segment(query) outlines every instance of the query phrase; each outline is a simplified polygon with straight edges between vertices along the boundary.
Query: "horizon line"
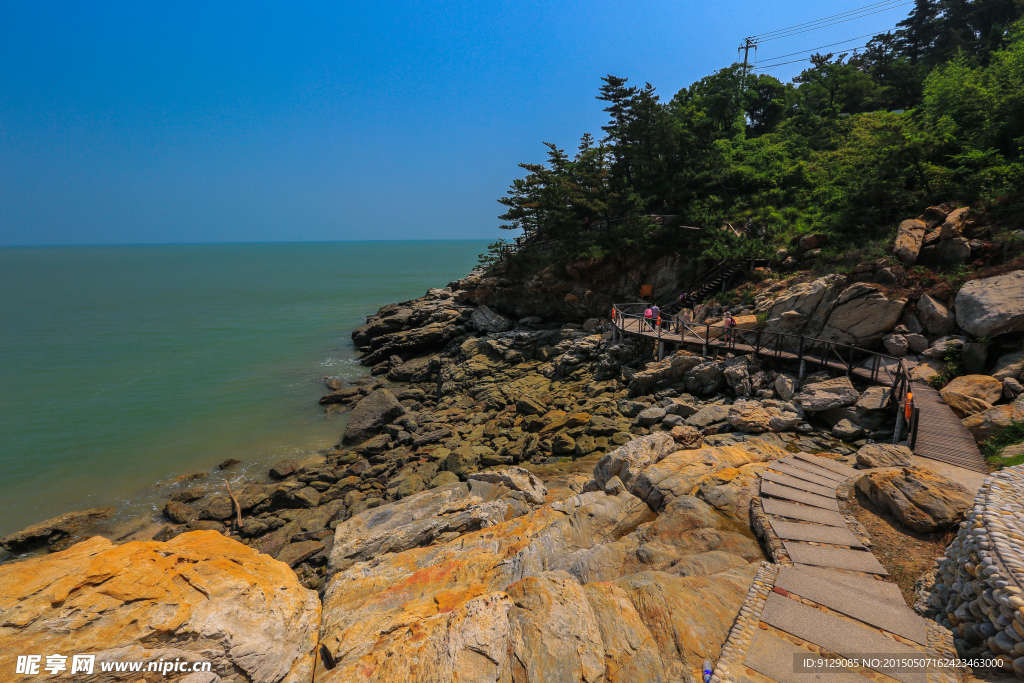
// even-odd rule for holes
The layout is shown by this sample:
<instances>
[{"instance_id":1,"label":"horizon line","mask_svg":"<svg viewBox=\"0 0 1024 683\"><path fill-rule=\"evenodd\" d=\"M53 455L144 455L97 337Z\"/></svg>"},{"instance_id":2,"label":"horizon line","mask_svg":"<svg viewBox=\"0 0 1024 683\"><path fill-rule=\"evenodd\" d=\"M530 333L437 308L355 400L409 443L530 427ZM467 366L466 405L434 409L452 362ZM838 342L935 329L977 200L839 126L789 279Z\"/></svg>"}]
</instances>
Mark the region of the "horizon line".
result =
<instances>
[{"instance_id":1,"label":"horizon line","mask_svg":"<svg viewBox=\"0 0 1024 683\"><path fill-rule=\"evenodd\" d=\"M13 244L0 244L0 249L15 248L52 248L75 247L122 247L155 246L195 246L277 244L329 244L387 242L435 242L442 241L446 242L467 241L489 241L488 238L445 238L421 239L374 239L352 240L272 240L250 241L196 242L147 242L101 243Z\"/></svg>"}]
</instances>

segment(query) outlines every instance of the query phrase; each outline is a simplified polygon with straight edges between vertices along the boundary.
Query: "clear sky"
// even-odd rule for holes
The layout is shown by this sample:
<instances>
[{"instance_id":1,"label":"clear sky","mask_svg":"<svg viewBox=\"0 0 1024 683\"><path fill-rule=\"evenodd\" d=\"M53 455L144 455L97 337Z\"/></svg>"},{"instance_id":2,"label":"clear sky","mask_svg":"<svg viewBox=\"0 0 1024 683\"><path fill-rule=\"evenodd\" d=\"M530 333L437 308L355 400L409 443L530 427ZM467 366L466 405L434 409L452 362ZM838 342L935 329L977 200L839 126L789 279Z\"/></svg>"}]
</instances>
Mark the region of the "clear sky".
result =
<instances>
[{"instance_id":1,"label":"clear sky","mask_svg":"<svg viewBox=\"0 0 1024 683\"><path fill-rule=\"evenodd\" d=\"M653 0L447 1L328 2L192 2L6 2L0 29L0 245L456 238L500 237L497 199L520 172L516 163L544 159L544 139L573 150L583 131L599 134L605 116L594 96L606 73L655 84L663 98L735 60L743 37L862 7L872 0L726 0L717 3ZM762 59L891 28L910 10L906 6L762 45ZM802 68L796 63L772 72L788 79Z\"/></svg>"}]
</instances>

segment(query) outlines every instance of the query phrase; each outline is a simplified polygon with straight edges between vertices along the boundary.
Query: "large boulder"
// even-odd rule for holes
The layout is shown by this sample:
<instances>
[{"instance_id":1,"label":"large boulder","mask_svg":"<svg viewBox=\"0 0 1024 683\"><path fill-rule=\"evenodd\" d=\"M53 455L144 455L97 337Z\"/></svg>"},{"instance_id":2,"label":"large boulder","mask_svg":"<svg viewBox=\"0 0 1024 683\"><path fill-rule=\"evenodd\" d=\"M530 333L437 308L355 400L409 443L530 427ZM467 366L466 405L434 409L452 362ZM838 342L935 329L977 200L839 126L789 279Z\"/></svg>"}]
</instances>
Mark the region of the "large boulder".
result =
<instances>
[{"instance_id":1,"label":"large boulder","mask_svg":"<svg viewBox=\"0 0 1024 683\"><path fill-rule=\"evenodd\" d=\"M988 409L1002 397L1003 386L1001 381L987 375L965 375L954 379L944 388L940 392L943 399L960 417L981 412Z\"/></svg>"},{"instance_id":2,"label":"large boulder","mask_svg":"<svg viewBox=\"0 0 1024 683\"><path fill-rule=\"evenodd\" d=\"M664 432L658 432L632 440L603 456L596 465L594 471L594 479L602 490L611 477L618 477L629 490L639 474L650 465L656 463L678 448L672 436Z\"/></svg>"},{"instance_id":3,"label":"large boulder","mask_svg":"<svg viewBox=\"0 0 1024 683\"><path fill-rule=\"evenodd\" d=\"M19 553L44 548L54 551L64 550L84 538L83 534L99 522L111 516L115 510L109 506L65 513L56 517L30 526L19 531L0 538L0 548L13 553Z\"/></svg>"},{"instance_id":4,"label":"large boulder","mask_svg":"<svg viewBox=\"0 0 1024 683\"><path fill-rule=\"evenodd\" d=\"M879 340L898 323L907 302L905 298L890 299L885 293L875 285L864 283L856 283L845 289L840 295L824 326L818 333L808 330L811 335L826 339L860 346L869 345Z\"/></svg>"},{"instance_id":5,"label":"large boulder","mask_svg":"<svg viewBox=\"0 0 1024 683\"><path fill-rule=\"evenodd\" d=\"M479 481L502 486L512 491L521 493L527 502L534 505L540 505L544 503L547 492L545 485L532 473L522 467L513 467L498 471L489 471L473 474L468 477L469 481Z\"/></svg>"},{"instance_id":6,"label":"large boulder","mask_svg":"<svg viewBox=\"0 0 1024 683\"><path fill-rule=\"evenodd\" d=\"M993 277L969 281L961 288L956 297L955 304L957 322L960 327L971 334L980 337L1024 331L1024 269Z\"/></svg>"},{"instance_id":7,"label":"large boulder","mask_svg":"<svg viewBox=\"0 0 1024 683\"><path fill-rule=\"evenodd\" d=\"M855 389L849 379L845 377L841 377L806 385L798 394L793 397L793 402L802 407L805 411L818 412L856 404L861 394Z\"/></svg>"},{"instance_id":8,"label":"large boulder","mask_svg":"<svg viewBox=\"0 0 1024 683\"><path fill-rule=\"evenodd\" d=\"M307 683L312 680L320 610L316 593L301 586L295 574L284 564L211 530L184 533L166 542L131 542L117 545L97 536L59 553L0 567L0 670L14 672L18 654L95 654L97 675L101 663L120 660L210 662L212 671L222 677L208 679L254 683Z\"/></svg>"},{"instance_id":9,"label":"large boulder","mask_svg":"<svg viewBox=\"0 0 1024 683\"><path fill-rule=\"evenodd\" d=\"M730 408L727 418L728 423L739 431L749 433L762 433L768 431L772 416L756 402L738 402Z\"/></svg>"},{"instance_id":10,"label":"large boulder","mask_svg":"<svg viewBox=\"0 0 1024 683\"><path fill-rule=\"evenodd\" d=\"M1008 378L1019 380L1024 378L1024 351L1021 351L1002 355L998 358L992 371L991 376L996 379L1002 381Z\"/></svg>"},{"instance_id":11,"label":"large boulder","mask_svg":"<svg viewBox=\"0 0 1024 683\"><path fill-rule=\"evenodd\" d=\"M630 492L645 501L654 511L662 510L675 499L690 494L703 478L728 470L738 470L748 465L785 457L790 454L781 448L760 439L749 439L734 446L705 447L701 449L676 451L644 469L629 488Z\"/></svg>"},{"instance_id":12,"label":"large boulder","mask_svg":"<svg viewBox=\"0 0 1024 683\"><path fill-rule=\"evenodd\" d=\"M905 446L880 443L872 443L862 446L858 451L856 457L858 465L865 468L896 467L903 467L913 465L913 452Z\"/></svg>"},{"instance_id":13,"label":"large boulder","mask_svg":"<svg viewBox=\"0 0 1024 683\"><path fill-rule=\"evenodd\" d=\"M405 409L391 391L385 388L381 388L374 391L359 401L351 412L344 436L344 444L358 444L377 434L382 428L406 412Z\"/></svg>"},{"instance_id":14,"label":"large boulder","mask_svg":"<svg viewBox=\"0 0 1024 683\"><path fill-rule=\"evenodd\" d=\"M1012 404L996 406L982 412L968 416L961 420L974 437L976 441L980 442L996 434L1000 431L1008 427L1015 422L1024 423L1024 399L1019 398Z\"/></svg>"},{"instance_id":15,"label":"large boulder","mask_svg":"<svg viewBox=\"0 0 1024 683\"><path fill-rule=\"evenodd\" d=\"M776 300L769 311L766 331L787 334L802 334L806 328L810 336L815 336L824 324L846 282L843 276L834 274L823 277L808 283L799 284L787 290L785 294Z\"/></svg>"},{"instance_id":16,"label":"large boulder","mask_svg":"<svg viewBox=\"0 0 1024 683\"><path fill-rule=\"evenodd\" d=\"M916 261L921 249L928 226L924 221L916 219L909 219L901 223L895 240L894 255L906 265L913 265Z\"/></svg>"},{"instance_id":17,"label":"large boulder","mask_svg":"<svg viewBox=\"0 0 1024 683\"><path fill-rule=\"evenodd\" d=\"M924 294L917 300L917 316L921 323L930 334L937 335L946 335L952 333L956 326L956 319L952 312L942 303L928 294Z\"/></svg>"},{"instance_id":18,"label":"large boulder","mask_svg":"<svg viewBox=\"0 0 1024 683\"><path fill-rule=\"evenodd\" d=\"M469 322L478 330L492 333L503 332L511 329L512 325L511 320L493 311L485 305L482 305L473 311Z\"/></svg>"},{"instance_id":19,"label":"large boulder","mask_svg":"<svg viewBox=\"0 0 1024 683\"><path fill-rule=\"evenodd\" d=\"M958 483L940 476L926 469L915 467L905 467L899 470L878 471L865 474L857 482L858 488L875 504L886 509L904 525L917 532L928 533L947 530L958 524L972 504L973 498L970 492Z\"/></svg>"}]
</instances>

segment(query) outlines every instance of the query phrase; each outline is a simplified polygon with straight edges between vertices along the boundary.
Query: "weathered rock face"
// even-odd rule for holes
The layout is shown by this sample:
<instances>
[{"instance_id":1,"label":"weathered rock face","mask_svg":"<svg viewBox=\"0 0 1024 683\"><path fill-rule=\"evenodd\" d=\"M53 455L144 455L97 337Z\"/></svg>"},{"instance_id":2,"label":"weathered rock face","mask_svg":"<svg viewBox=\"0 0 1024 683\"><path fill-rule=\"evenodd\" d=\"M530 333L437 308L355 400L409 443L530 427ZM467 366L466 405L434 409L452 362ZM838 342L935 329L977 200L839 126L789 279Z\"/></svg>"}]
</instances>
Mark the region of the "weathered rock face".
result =
<instances>
[{"instance_id":1,"label":"weathered rock face","mask_svg":"<svg viewBox=\"0 0 1024 683\"><path fill-rule=\"evenodd\" d=\"M356 565L332 576L326 592L317 683L353 680L379 681L404 680L427 681L474 680L613 681L694 679L704 658L716 656L757 567L729 550L754 559L759 553L753 540L721 529L721 518L705 504L690 497L656 518L643 502L624 492L614 496L593 491L544 507L528 515L465 535L447 544L421 547ZM724 571L712 576L679 576L672 571L699 572L703 566ZM705 563L681 560L712 555Z\"/></svg>"},{"instance_id":2,"label":"weathered rock face","mask_svg":"<svg viewBox=\"0 0 1024 683\"><path fill-rule=\"evenodd\" d=\"M809 283L802 283L791 288L774 302L768 314L767 331L793 335L799 335L861 345L867 345L878 341L899 321L907 302L903 298L890 299L877 285L859 282L846 286L846 279L839 275L829 275Z\"/></svg>"},{"instance_id":3,"label":"weathered rock face","mask_svg":"<svg viewBox=\"0 0 1024 683\"><path fill-rule=\"evenodd\" d=\"M501 332L511 329L512 325L512 321L507 318L496 313L485 305L481 305L471 315L470 322L477 330L494 333Z\"/></svg>"},{"instance_id":4,"label":"weathered rock face","mask_svg":"<svg viewBox=\"0 0 1024 683\"><path fill-rule=\"evenodd\" d=\"M901 260L904 264L911 265L915 263L920 252L928 226L924 221L916 219L910 219L902 222L899 227L894 248L894 255Z\"/></svg>"},{"instance_id":5,"label":"weathered rock face","mask_svg":"<svg viewBox=\"0 0 1024 683\"><path fill-rule=\"evenodd\" d=\"M30 526L22 530L0 538L0 548L17 553L29 551L45 547L52 551L63 550L82 539L82 534L91 527L114 513L114 508L104 507L66 513L59 516Z\"/></svg>"},{"instance_id":6,"label":"weathered rock face","mask_svg":"<svg viewBox=\"0 0 1024 683\"><path fill-rule=\"evenodd\" d=\"M858 465L865 468L891 467L895 466L900 467L913 465L913 453L908 447L889 444L873 443L861 447L858 451L856 456Z\"/></svg>"},{"instance_id":7,"label":"weathered rock face","mask_svg":"<svg viewBox=\"0 0 1024 683\"><path fill-rule=\"evenodd\" d=\"M843 291L823 328L815 336L825 339L862 346L876 342L897 323L906 305L906 298L889 299L884 292L874 286L864 283L856 283Z\"/></svg>"},{"instance_id":8,"label":"weathered rock face","mask_svg":"<svg viewBox=\"0 0 1024 683\"><path fill-rule=\"evenodd\" d=\"M1014 422L1024 422L1024 400L1019 398L1012 404L996 406L982 412L967 417L961 420L978 442L982 441L994 435Z\"/></svg>"},{"instance_id":9,"label":"weathered rock face","mask_svg":"<svg viewBox=\"0 0 1024 683\"><path fill-rule=\"evenodd\" d=\"M766 326L767 331L789 334L802 334L806 328L808 336L815 336L810 330L819 331L823 326L846 281L841 275L830 275L808 283L803 283L789 289L786 294L775 301L771 308Z\"/></svg>"},{"instance_id":10,"label":"weathered rock face","mask_svg":"<svg viewBox=\"0 0 1024 683\"><path fill-rule=\"evenodd\" d=\"M969 281L961 288L956 297L955 306L957 323L964 330L975 336L991 336L1012 332L1024 331L1024 271L1015 271L1006 274L984 279Z\"/></svg>"},{"instance_id":11,"label":"weathered rock face","mask_svg":"<svg viewBox=\"0 0 1024 683\"><path fill-rule=\"evenodd\" d=\"M960 484L944 478L926 469L914 467L905 467L898 471L871 472L858 479L856 486L876 504L885 508L907 527L918 532L927 533L949 529L960 522L971 505L973 496Z\"/></svg>"},{"instance_id":12,"label":"weathered rock face","mask_svg":"<svg viewBox=\"0 0 1024 683\"><path fill-rule=\"evenodd\" d=\"M628 490L632 487L640 473L678 448L672 436L664 432L658 432L633 440L607 454L600 459L594 470L594 479L602 490L611 477L618 477Z\"/></svg>"},{"instance_id":13,"label":"weathered rock face","mask_svg":"<svg viewBox=\"0 0 1024 683\"><path fill-rule=\"evenodd\" d=\"M390 390L382 388L376 390L358 402L352 411L345 432L344 443L355 444L360 443L373 436L384 426L404 413L405 409Z\"/></svg>"},{"instance_id":14,"label":"weathered rock face","mask_svg":"<svg viewBox=\"0 0 1024 683\"><path fill-rule=\"evenodd\" d=\"M992 371L991 376L996 379L1001 381L1010 378L1019 380L1024 378L1024 351L1019 351L1014 353L1004 354L998 358Z\"/></svg>"},{"instance_id":15,"label":"weathered rock face","mask_svg":"<svg viewBox=\"0 0 1024 683\"><path fill-rule=\"evenodd\" d=\"M956 321L955 317L944 304L927 294L923 294L917 301L917 317L928 332L934 335L946 335L953 332L956 326Z\"/></svg>"},{"instance_id":16,"label":"weathered rock face","mask_svg":"<svg viewBox=\"0 0 1024 683\"><path fill-rule=\"evenodd\" d=\"M738 446L708 447L692 450L681 450L670 454L643 470L629 489L632 493L648 503L654 511L662 509L675 499L690 494L702 478L727 469L738 470L746 466L750 466L789 455L783 449L757 439L751 439Z\"/></svg>"},{"instance_id":17,"label":"weathered rock face","mask_svg":"<svg viewBox=\"0 0 1024 683\"><path fill-rule=\"evenodd\" d=\"M793 401L802 407L805 411L818 412L856 404L861 394L855 389L848 378L842 377L806 385L801 392L793 396Z\"/></svg>"},{"instance_id":18,"label":"weathered rock face","mask_svg":"<svg viewBox=\"0 0 1024 683\"><path fill-rule=\"evenodd\" d=\"M272 683L308 683L312 677L320 609L316 593L302 587L289 567L216 532L186 532L168 542L131 542L116 546L98 536L57 554L0 567L0 670L14 672L17 654L88 653L97 654L94 681L124 680L99 672L100 662L121 660L210 661L221 681Z\"/></svg>"},{"instance_id":19,"label":"weathered rock face","mask_svg":"<svg viewBox=\"0 0 1024 683\"><path fill-rule=\"evenodd\" d=\"M956 378L940 391L944 401L961 417L982 412L988 409L1001 398L1003 389L1002 382L991 377L983 375L967 375Z\"/></svg>"}]
</instances>

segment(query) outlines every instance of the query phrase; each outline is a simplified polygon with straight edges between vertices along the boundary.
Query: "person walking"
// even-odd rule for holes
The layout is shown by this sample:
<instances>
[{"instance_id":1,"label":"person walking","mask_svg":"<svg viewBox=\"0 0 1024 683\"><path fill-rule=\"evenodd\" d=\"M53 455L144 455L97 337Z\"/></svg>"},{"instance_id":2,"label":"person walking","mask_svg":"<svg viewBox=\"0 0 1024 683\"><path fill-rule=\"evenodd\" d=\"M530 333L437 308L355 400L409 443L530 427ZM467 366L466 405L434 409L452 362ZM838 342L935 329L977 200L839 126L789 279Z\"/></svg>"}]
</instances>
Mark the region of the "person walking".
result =
<instances>
[{"instance_id":1,"label":"person walking","mask_svg":"<svg viewBox=\"0 0 1024 683\"><path fill-rule=\"evenodd\" d=\"M660 309L656 303L651 306L652 318L656 327L660 327L661 321L660 322L661 314Z\"/></svg>"},{"instance_id":2,"label":"person walking","mask_svg":"<svg viewBox=\"0 0 1024 683\"><path fill-rule=\"evenodd\" d=\"M650 327L650 329L654 330L653 321L653 311L651 307L647 307L644 312L644 318L646 325Z\"/></svg>"}]
</instances>

